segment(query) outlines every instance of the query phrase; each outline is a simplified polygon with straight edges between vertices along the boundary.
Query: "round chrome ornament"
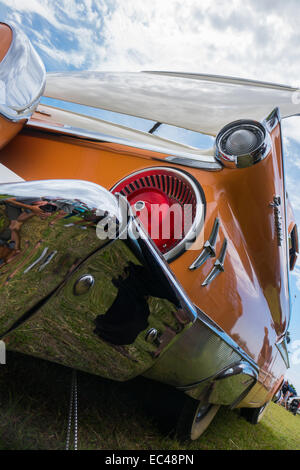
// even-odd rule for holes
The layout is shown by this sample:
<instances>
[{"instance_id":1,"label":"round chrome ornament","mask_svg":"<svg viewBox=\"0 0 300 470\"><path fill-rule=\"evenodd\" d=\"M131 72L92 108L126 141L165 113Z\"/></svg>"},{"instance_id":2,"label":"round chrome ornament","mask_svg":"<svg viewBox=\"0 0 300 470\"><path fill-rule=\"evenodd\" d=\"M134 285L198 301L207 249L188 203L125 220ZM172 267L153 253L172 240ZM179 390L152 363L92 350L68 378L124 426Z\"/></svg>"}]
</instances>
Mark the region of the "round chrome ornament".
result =
<instances>
[{"instance_id":1,"label":"round chrome ornament","mask_svg":"<svg viewBox=\"0 0 300 470\"><path fill-rule=\"evenodd\" d=\"M219 133L216 138L216 158L224 164L224 166L232 168L245 168L251 166L265 158L268 154L271 148L269 134L266 128L259 122L251 120L240 120L231 123L224 127Z\"/></svg>"}]
</instances>

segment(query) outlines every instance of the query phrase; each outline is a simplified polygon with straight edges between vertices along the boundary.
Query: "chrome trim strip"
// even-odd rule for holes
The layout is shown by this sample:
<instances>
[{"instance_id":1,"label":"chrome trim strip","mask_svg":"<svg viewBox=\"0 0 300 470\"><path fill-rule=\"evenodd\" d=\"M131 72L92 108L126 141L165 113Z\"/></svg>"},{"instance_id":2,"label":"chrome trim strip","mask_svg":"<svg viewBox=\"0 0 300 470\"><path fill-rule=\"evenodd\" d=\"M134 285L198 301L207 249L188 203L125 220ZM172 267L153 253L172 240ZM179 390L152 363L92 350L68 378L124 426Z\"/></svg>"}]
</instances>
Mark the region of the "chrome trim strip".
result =
<instances>
[{"instance_id":1,"label":"chrome trim strip","mask_svg":"<svg viewBox=\"0 0 300 470\"><path fill-rule=\"evenodd\" d=\"M193 398L199 398L204 393L208 402L215 404L220 404L229 406L232 409L236 408L242 400L246 397L249 392L257 382L258 378L258 369L247 362L241 360L212 376L202 380L198 383L188 387L176 387L177 389L186 393Z\"/></svg>"},{"instance_id":2,"label":"chrome trim strip","mask_svg":"<svg viewBox=\"0 0 300 470\"><path fill-rule=\"evenodd\" d=\"M286 267L287 273L287 278L289 297L289 318L286 327L285 333L288 331L290 323L291 317L291 310L292 312L291 304L290 281L289 257L289 247L288 240L289 238L287 218L287 208L286 185L286 177L284 156L283 145L283 138L281 122L281 118L279 109L278 107L273 110L271 114L271 119L269 116L268 123L272 118L274 122L274 128L278 122L280 131L281 151L282 157L283 179L283 185L284 211L284 226L286 241L285 246L287 263Z\"/></svg>"},{"instance_id":3,"label":"chrome trim strip","mask_svg":"<svg viewBox=\"0 0 300 470\"><path fill-rule=\"evenodd\" d=\"M279 112L278 108L273 109L271 112L262 122L268 130L270 133L274 129L276 125L280 122L278 112Z\"/></svg>"},{"instance_id":4,"label":"chrome trim strip","mask_svg":"<svg viewBox=\"0 0 300 470\"><path fill-rule=\"evenodd\" d=\"M194 168L197 168L209 171L219 171L223 168L222 167L215 159L215 162L205 162L201 161L197 158L191 158L181 157L171 156L164 159L167 161L175 164L182 165Z\"/></svg>"},{"instance_id":5,"label":"chrome trim strip","mask_svg":"<svg viewBox=\"0 0 300 470\"><path fill-rule=\"evenodd\" d=\"M198 268L210 257L214 257L216 256L215 247L217 236L219 231L219 227L220 223L218 218L216 218L214 222L213 228L209 238L204 244L204 248L200 254L196 259L190 266L189 268L190 270L194 270Z\"/></svg>"},{"instance_id":6,"label":"chrome trim strip","mask_svg":"<svg viewBox=\"0 0 300 470\"><path fill-rule=\"evenodd\" d=\"M225 238L221 249L219 257L216 261L213 268L208 275L204 281L203 280L202 286L206 286L212 282L216 277L219 274L224 271L224 261L227 250L227 239Z\"/></svg>"},{"instance_id":7,"label":"chrome trim strip","mask_svg":"<svg viewBox=\"0 0 300 470\"><path fill-rule=\"evenodd\" d=\"M11 28L13 37L11 44L4 58L0 63L0 81L3 85L4 95L4 101L0 105L0 115L11 121L16 122L29 119L37 106L45 87L46 77L45 67L31 43L25 34L15 25L7 25Z\"/></svg>"},{"instance_id":8,"label":"chrome trim strip","mask_svg":"<svg viewBox=\"0 0 300 470\"><path fill-rule=\"evenodd\" d=\"M168 71L150 71L146 70L141 73L146 73L160 75L190 79L226 83L235 84L268 88L271 88L277 90L297 91L298 89L294 87L288 85L282 84L278 84L271 82L267 82L242 78L227 76L209 74L193 73L176 72Z\"/></svg>"},{"instance_id":9,"label":"chrome trim strip","mask_svg":"<svg viewBox=\"0 0 300 470\"><path fill-rule=\"evenodd\" d=\"M281 356L287 367L288 368L290 368L290 364L289 357L286 340L286 338L285 336L275 344L277 348L281 355Z\"/></svg>"},{"instance_id":10,"label":"chrome trim strip","mask_svg":"<svg viewBox=\"0 0 300 470\"><path fill-rule=\"evenodd\" d=\"M246 397L249 392L258 381L258 371L255 369L248 363L243 361L226 370L216 377L216 381L223 380L230 380L229 388L232 388L232 393L238 392L237 385L240 385L243 389L239 395L238 394L230 404L230 409L236 408L241 401ZM225 391L226 384L221 384L220 388L221 393ZM240 379L240 383L236 383L237 381L231 378L236 378ZM245 376L249 377L247 381L245 381Z\"/></svg>"},{"instance_id":11,"label":"chrome trim strip","mask_svg":"<svg viewBox=\"0 0 300 470\"><path fill-rule=\"evenodd\" d=\"M71 127L64 127L41 123L30 120L26 127L29 128L48 131L76 138L84 139L99 142L104 142L115 143L126 146L149 151L166 155L166 158L153 155L152 159L165 162L197 168L210 171L217 171L222 170L222 166L213 156L203 155L196 156L187 152L176 151L176 155L170 155L166 148L139 143L125 139L112 136L96 132L88 131L79 128Z\"/></svg>"},{"instance_id":12,"label":"chrome trim strip","mask_svg":"<svg viewBox=\"0 0 300 470\"><path fill-rule=\"evenodd\" d=\"M246 362L245 361L241 361L241 362L227 369L216 376L216 380L220 380L228 378L241 373L251 376L257 380L258 378L258 372Z\"/></svg>"}]
</instances>

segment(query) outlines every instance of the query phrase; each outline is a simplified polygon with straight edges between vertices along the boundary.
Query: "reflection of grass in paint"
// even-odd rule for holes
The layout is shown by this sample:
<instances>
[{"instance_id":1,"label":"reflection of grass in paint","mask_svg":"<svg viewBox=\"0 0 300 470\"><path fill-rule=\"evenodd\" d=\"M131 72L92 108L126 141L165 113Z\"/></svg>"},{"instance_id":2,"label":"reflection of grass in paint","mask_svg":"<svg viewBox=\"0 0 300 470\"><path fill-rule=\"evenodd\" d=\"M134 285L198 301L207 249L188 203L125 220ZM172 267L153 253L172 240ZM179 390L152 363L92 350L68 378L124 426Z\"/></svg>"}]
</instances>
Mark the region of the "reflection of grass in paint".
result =
<instances>
[{"instance_id":1,"label":"reflection of grass in paint","mask_svg":"<svg viewBox=\"0 0 300 470\"><path fill-rule=\"evenodd\" d=\"M146 342L145 338L148 327L139 334L134 344L117 348L101 340L94 332L95 325L94 320L100 314L105 314L117 296L117 288L112 284L111 279L122 277L126 277L125 270L129 260L136 263L137 261L123 242L118 241L113 243L110 248L104 249L89 260L77 271L59 293L52 298L35 316L9 336L9 347L15 350L42 357L110 378L122 380L135 376L149 368L153 363L153 353L158 346ZM171 313L176 309L168 300L151 297L149 301L150 314L148 324L162 332L167 325L175 330L178 329L177 321ZM95 285L89 294L75 297L73 293L74 281L88 272L95 277Z\"/></svg>"},{"instance_id":2,"label":"reflection of grass in paint","mask_svg":"<svg viewBox=\"0 0 300 470\"><path fill-rule=\"evenodd\" d=\"M66 219L55 220L53 227L48 224L55 218L55 214L43 220L35 216L30 219L23 224L20 231L21 247L21 252L10 264L3 266L0 270L0 287L1 301L0 332L9 327L21 314L34 305L45 296L61 282L75 261L84 258L92 251L102 244L96 236L95 229L89 226L84 231L78 224L67 228L63 225L80 221L80 217L76 216ZM49 247L47 254L41 262L26 274L24 272L41 254L45 247ZM54 250L58 252L43 271L39 272L39 267L49 254ZM5 214L5 208L0 206L1 220L2 227L8 228L9 221ZM68 259L61 265L61 260L67 253ZM26 250L26 241L29 241L29 246ZM42 240L41 246L36 245ZM10 275L14 276L7 282Z\"/></svg>"}]
</instances>

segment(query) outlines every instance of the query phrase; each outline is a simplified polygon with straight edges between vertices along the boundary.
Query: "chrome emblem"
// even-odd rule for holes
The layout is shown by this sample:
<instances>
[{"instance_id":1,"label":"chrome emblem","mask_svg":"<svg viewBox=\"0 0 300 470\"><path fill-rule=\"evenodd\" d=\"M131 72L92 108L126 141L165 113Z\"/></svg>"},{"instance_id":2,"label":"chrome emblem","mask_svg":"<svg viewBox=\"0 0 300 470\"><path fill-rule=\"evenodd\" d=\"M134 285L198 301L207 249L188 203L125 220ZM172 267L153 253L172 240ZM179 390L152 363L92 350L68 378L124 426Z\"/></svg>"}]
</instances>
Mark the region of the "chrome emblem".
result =
<instances>
[{"instance_id":1,"label":"chrome emblem","mask_svg":"<svg viewBox=\"0 0 300 470\"><path fill-rule=\"evenodd\" d=\"M279 196L275 196L273 197L273 201L274 202L270 203L271 208L272 206L274 211L275 224L275 228L277 235L278 246L281 246L283 239L282 218L280 209L281 203L281 197Z\"/></svg>"}]
</instances>

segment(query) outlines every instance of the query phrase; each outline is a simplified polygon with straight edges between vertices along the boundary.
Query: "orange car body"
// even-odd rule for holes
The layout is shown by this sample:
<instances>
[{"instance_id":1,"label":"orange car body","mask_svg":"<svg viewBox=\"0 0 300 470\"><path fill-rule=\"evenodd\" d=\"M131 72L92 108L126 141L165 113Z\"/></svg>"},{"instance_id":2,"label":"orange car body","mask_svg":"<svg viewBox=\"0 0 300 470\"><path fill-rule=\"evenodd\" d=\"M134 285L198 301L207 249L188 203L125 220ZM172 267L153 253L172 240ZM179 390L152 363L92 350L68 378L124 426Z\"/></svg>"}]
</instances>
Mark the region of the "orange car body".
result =
<instances>
[{"instance_id":1,"label":"orange car body","mask_svg":"<svg viewBox=\"0 0 300 470\"><path fill-rule=\"evenodd\" d=\"M154 152L145 148L115 141L103 141L67 131L63 122L58 122L52 107L42 104L23 128L23 122L11 122L4 117L0 118L1 140L0 163L25 181L60 179L86 180L109 190L121 180L136 171L164 166L184 170L200 184L203 191L205 203L205 219L200 233L202 244L186 251L169 263L170 270L183 288L193 305L211 319L212 323L234 341L243 352L257 365L258 379L235 406L257 408L269 402L280 386L287 367L287 360L280 348L284 343L290 319L289 274L291 263L288 243L292 233L297 244L297 229L291 207L286 195L280 119L277 113L269 130L270 148L267 156L256 164L245 168L221 167L217 172L184 164L184 159L178 164L168 160L169 152L162 150ZM201 377L197 378L197 371L188 372L193 365L192 349L196 340L187 332L174 345L169 347L148 370L142 372L147 376L184 390L192 396L197 397ZM214 266L215 258L211 257L197 269L189 269L202 250L204 242L209 239L216 217L220 223L215 252L220 252L224 238L228 240L223 272L207 285L201 285ZM282 240L278 244L278 227L274 207L274 197L279 198L282 230ZM14 349L25 353L26 347L21 343L12 342ZM3 40L0 52L0 61L7 53L7 45ZM0 34L9 43L7 28L1 25ZM8 346L12 335L7 334ZM211 402L224 403L215 398ZM47 350L41 356L47 358ZM299 250L296 245L293 255Z\"/></svg>"}]
</instances>

